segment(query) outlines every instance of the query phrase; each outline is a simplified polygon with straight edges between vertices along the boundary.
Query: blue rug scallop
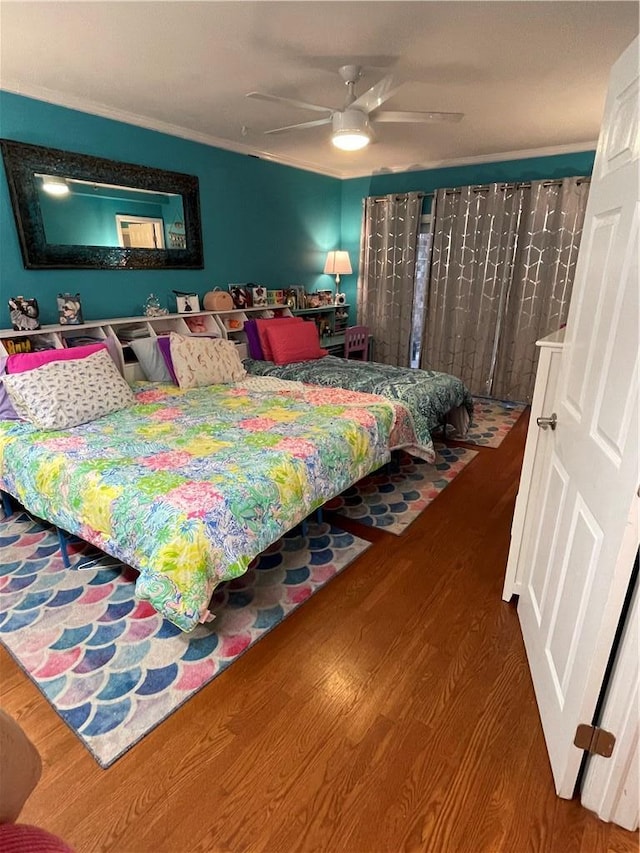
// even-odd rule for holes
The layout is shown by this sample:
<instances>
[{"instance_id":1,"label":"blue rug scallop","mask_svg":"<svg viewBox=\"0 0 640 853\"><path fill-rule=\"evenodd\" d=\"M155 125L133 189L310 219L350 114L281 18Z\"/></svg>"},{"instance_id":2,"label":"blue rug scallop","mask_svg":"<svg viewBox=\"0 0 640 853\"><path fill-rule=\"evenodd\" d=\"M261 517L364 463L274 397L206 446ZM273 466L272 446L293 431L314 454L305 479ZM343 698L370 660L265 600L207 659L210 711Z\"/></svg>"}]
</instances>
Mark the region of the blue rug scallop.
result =
<instances>
[{"instance_id":1,"label":"blue rug scallop","mask_svg":"<svg viewBox=\"0 0 640 853\"><path fill-rule=\"evenodd\" d=\"M0 522L0 640L102 767L107 767L227 667L369 547L369 543L328 524L309 524L307 537L291 532L257 559L242 577L221 585L214 594L210 608L216 619L186 635L162 617L146 602L136 600L134 593L135 571L75 540L71 546L73 568L64 569L55 533L46 525L20 513Z\"/></svg>"}]
</instances>

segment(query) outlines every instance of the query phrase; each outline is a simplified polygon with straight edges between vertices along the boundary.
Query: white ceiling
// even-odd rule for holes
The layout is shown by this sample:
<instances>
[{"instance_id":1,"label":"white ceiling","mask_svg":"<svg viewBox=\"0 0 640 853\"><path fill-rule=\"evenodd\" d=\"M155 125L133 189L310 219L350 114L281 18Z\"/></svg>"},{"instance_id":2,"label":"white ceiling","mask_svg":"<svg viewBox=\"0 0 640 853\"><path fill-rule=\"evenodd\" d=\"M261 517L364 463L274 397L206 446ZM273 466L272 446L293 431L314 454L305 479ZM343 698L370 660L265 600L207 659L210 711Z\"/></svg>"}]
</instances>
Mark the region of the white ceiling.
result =
<instances>
[{"instance_id":1,"label":"white ceiling","mask_svg":"<svg viewBox=\"0 0 640 853\"><path fill-rule=\"evenodd\" d=\"M610 66L638 32L638 2L533 2L467 2L460 0L445 2L378 2L239 0L232 2L34 2L28 0L0 0L0 88L14 92L331 175L342 177L592 148L597 138ZM381 124L376 130L377 141L361 152L340 152L330 144L330 126L265 137L265 129L316 119L320 114L245 98L252 89L339 108L343 107L346 91L336 69L347 62L363 65L365 76L355 91L360 93L392 71L407 80L384 108L396 110L454 111L466 114L461 124Z\"/></svg>"}]
</instances>

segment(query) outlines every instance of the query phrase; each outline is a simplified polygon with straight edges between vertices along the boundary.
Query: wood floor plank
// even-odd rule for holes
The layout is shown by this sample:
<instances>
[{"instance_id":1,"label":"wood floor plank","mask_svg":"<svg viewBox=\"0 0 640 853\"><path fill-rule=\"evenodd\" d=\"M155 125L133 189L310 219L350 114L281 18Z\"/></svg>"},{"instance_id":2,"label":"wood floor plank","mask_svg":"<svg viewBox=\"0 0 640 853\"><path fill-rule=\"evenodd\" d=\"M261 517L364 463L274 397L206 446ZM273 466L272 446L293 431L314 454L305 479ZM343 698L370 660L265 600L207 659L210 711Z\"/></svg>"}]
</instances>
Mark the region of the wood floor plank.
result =
<instances>
[{"instance_id":1,"label":"wood floor plank","mask_svg":"<svg viewBox=\"0 0 640 853\"><path fill-rule=\"evenodd\" d=\"M102 770L7 653L0 648L0 702L7 711L18 718L43 755L44 775L20 817L62 835L79 853L128 853L202 851L209 853L393 853L404 850L413 853L629 853L638 849L638 835L602 822L575 801L559 800L555 795L515 608L500 599L509 542L509 533L527 426L525 413L498 449L485 448L400 537L327 514L328 518L372 542L369 550L107 770Z\"/></svg>"}]
</instances>

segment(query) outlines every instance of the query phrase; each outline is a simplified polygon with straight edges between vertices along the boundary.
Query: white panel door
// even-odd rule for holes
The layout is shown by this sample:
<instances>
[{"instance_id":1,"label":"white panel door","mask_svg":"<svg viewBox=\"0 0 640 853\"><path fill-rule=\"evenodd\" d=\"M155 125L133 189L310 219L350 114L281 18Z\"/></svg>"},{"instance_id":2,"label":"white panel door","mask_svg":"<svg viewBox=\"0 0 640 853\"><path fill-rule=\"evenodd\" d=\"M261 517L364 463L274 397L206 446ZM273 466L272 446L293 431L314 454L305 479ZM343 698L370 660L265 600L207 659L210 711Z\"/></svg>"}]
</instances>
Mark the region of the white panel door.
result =
<instances>
[{"instance_id":1,"label":"white panel door","mask_svg":"<svg viewBox=\"0 0 640 853\"><path fill-rule=\"evenodd\" d=\"M584 806L596 812L601 819L613 822L631 831L638 829L640 814L640 721L639 717L640 701L640 676L639 672L640 622L639 590L637 583L625 622L608 686L600 722L603 729L616 733L616 745L612 756L608 758L597 755L590 756L581 790L581 801ZM637 542L640 501L636 498L631 515L632 523L628 532Z\"/></svg>"},{"instance_id":2,"label":"white panel door","mask_svg":"<svg viewBox=\"0 0 640 853\"><path fill-rule=\"evenodd\" d=\"M640 207L639 133L638 118L639 75L637 38L613 67L591 185L554 409L558 416L550 458L542 483L543 502L538 518L529 574L520 596L518 611L557 792L571 798L583 753L572 744L578 723L591 723L637 547L623 546L623 536L638 483L638 231Z\"/></svg>"}]
</instances>

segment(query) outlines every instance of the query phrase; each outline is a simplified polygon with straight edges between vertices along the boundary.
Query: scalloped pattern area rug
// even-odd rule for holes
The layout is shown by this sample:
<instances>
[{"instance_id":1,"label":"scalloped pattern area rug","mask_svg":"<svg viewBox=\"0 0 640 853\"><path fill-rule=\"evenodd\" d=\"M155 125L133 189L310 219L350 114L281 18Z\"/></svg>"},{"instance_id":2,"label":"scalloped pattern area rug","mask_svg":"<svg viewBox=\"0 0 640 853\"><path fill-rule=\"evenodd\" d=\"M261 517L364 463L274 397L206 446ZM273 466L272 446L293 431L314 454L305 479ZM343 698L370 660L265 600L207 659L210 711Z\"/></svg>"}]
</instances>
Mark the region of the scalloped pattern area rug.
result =
<instances>
[{"instance_id":1,"label":"scalloped pattern area rug","mask_svg":"<svg viewBox=\"0 0 640 853\"><path fill-rule=\"evenodd\" d=\"M524 404L479 397L474 397L474 414L467 435L463 438L458 439L453 435L449 436L453 440L459 440L465 443L494 448L498 447L513 427L526 407Z\"/></svg>"},{"instance_id":2,"label":"scalloped pattern area rug","mask_svg":"<svg viewBox=\"0 0 640 853\"><path fill-rule=\"evenodd\" d=\"M134 595L135 572L74 538L69 545L73 568L63 568L56 534L50 527L20 512L0 522L0 640L102 767L108 766L211 680L362 553L371 544L327 524L308 524L307 537L291 532L260 556L243 576L218 587L210 605L216 619L186 635Z\"/></svg>"},{"instance_id":3,"label":"scalloped pattern area rug","mask_svg":"<svg viewBox=\"0 0 640 853\"><path fill-rule=\"evenodd\" d=\"M434 465L401 451L395 461L378 472L365 478L325 505L326 509L368 526L381 528L390 533L400 535L477 455L476 451L457 446L448 446L435 441L436 460Z\"/></svg>"}]
</instances>

